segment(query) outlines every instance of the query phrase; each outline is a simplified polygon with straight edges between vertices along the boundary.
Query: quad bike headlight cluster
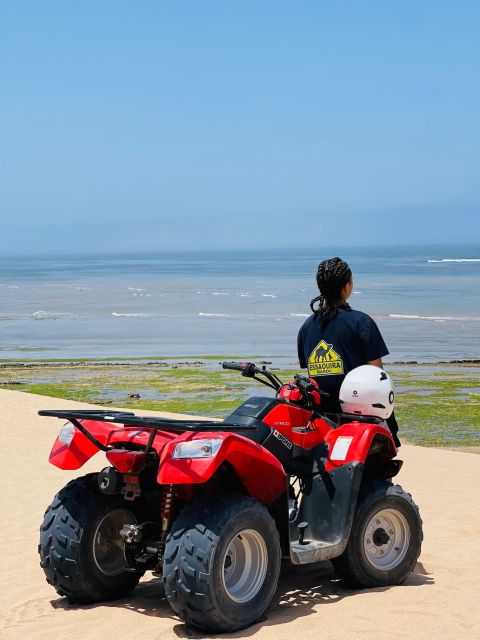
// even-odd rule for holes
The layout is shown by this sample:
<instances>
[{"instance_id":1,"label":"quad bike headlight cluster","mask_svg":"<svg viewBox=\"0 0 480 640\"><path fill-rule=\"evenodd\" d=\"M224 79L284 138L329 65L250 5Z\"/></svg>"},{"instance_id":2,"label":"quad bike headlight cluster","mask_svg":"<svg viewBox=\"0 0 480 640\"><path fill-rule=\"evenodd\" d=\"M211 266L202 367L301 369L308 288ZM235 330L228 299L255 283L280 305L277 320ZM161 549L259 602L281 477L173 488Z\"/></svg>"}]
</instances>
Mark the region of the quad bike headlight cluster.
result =
<instances>
[{"instance_id":1,"label":"quad bike headlight cluster","mask_svg":"<svg viewBox=\"0 0 480 640\"><path fill-rule=\"evenodd\" d=\"M222 438L216 438L212 439L198 439L180 443L175 446L172 457L174 459L199 458L207 458L215 456L219 450L222 442Z\"/></svg>"}]
</instances>

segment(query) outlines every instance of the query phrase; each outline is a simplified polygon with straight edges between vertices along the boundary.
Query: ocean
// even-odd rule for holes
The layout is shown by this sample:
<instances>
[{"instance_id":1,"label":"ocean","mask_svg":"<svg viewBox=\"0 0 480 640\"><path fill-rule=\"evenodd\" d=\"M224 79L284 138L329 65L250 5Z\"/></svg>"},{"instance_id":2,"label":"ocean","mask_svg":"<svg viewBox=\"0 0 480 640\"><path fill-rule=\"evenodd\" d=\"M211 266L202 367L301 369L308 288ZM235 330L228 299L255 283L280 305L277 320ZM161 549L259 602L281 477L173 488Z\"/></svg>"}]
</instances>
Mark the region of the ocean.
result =
<instances>
[{"instance_id":1,"label":"ocean","mask_svg":"<svg viewBox=\"0 0 480 640\"><path fill-rule=\"evenodd\" d=\"M376 319L390 351L387 361L412 360L427 362L480 358L480 244L456 246L342 249L333 253L329 250L224 251L145 254L0 259L0 358L162 357L215 355L242 356L263 355L281 356L296 361L296 333L309 313L309 302L316 294L315 273L319 260L337 255L349 261L354 277L354 292L350 301L352 307L367 312Z\"/></svg>"}]
</instances>

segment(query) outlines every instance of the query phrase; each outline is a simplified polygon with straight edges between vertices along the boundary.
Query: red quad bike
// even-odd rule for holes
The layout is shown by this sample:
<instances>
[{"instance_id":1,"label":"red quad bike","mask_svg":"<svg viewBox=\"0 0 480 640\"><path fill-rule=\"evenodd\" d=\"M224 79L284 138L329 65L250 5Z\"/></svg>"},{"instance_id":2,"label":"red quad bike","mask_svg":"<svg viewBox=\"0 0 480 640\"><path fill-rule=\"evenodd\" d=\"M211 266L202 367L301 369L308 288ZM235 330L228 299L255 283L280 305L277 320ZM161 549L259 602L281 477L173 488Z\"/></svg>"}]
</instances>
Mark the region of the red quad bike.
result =
<instances>
[{"instance_id":1,"label":"red quad bike","mask_svg":"<svg viewBox=\"0 0 480 640\"><path fill-rule=\"evenodd\" d=\"M223 421L183 420L136 416L127 412L93 411L40 411L40 415L68 419L52 448L49 461L60 469L78 469L99 450L104 451L111 466L73 480L59 492L47 510L40 531L39 555L48 582L63 596L79 604L119 598L131 592L147 569L162 577L170 607L188 624L208 632L235 631L257 622L269 605L277 587L282 558L298 565L330 560L345 584L356 589L401 584L414 567L421 550L422 524L417 507L408 493L390 481L402 467L391 434L376 418L322 412L318 385L300 374L284 386L275 374L252 363L223 363L224 369L233 369L274 388L276 397L251 397Z\"/></svg>"}]
</instances>

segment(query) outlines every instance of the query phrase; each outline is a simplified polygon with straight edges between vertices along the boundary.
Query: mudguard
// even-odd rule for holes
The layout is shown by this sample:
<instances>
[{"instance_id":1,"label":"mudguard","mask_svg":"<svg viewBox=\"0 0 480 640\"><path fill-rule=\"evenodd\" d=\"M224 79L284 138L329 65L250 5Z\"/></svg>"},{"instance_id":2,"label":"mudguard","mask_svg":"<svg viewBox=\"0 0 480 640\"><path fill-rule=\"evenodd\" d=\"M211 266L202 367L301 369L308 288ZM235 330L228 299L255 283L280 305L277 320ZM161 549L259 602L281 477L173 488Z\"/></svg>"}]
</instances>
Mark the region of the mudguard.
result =
<instances>
[{"instance_id":1,"label":"mudguard","mask_svg":"<svg viewBox=\"0 0 480 640\"><path fill-rule=\"evenodd\" d=\"M66 423L54 443L49 456L49 462L53 465L63 470L75 470L81 468L99 449L79 431L75 428L73 433L73 437L69 443L62 439L62 430L70 423Z\"/></svg>"},{"instance_id":2,"label":"mudguard","mask_svg":"<svg viewBox=\"0 0 480 640\"><path fill-rule=\"evenodd\" d=\"M362 479L366 468L367 456L375 449L382 463L396 457L396 448L390 431L380 425L352 422L323 433L326 445L320 445L316 458L319 474L312 478L302 496L296 520L290 523L290 557L293 564L304 564L327 560L339 556L345 549L349 538ZM307 523L307 542L300 541L298 526L300 522Z\"/></svg>"},{"instance_id":3,"label":"mudguard","mask_svg":"<svg viewBox=\"0 0 480 640\"><path fill-rule=\"evenodd\" d=\"M153 447L159 455L159 468L157 479L160 484L196 484L208 481L224 461L228 461L234 469L245 488L252 497L264 504L270 504L280 495L285 492L287 484L286 474L279 460L260 445L240 435L227 432L204 432L197 434L188 431L181 434L158 430L153 443ZM73 434L68 444L62 434L62 430L54 443L49 458L51 464L63 470L76 470L83 466L100 449L71 424ZM113 445L129 442L145 447L151 431L137 427L125 427L106 422L82 420L82 425L103 445ZM199 459L172 459L174 445L187 440L205 438L222 438L222 444L215 457Z\"/></svg>"},{"instance_id":4,"label":"mudguard","mask_svg":"<svg viewBox=\"0 0 480 640\"><path fill-rule=\"evenodd\" d=\"M391 433L388 428L378 424L367 424L354 421L332 430L325 434L325 441L328 445L328 456L325 465L325 470L328 471L334 470L339 467L351 463L365 463L375 437L379 436L383 439L385 444L384 455L385 460L394 458L397 454L397 450Z\"/></svg>"},{"instance_id":5,"label":"mudguard","mask_svg":"<svg viewBox=\"0 0 480 640\"><path fill-rule=\"evenodd\" d=\"M68 444L62 438L62 428L59 435L55 441L49 456L49 463L63 470L76 470L83 466L91 457L101 450L87 438L77 429L73 427L73 436ZM101 421L82 420L82 425L103 445L113 445L127 442L145 446L150 434L150 430L137 427L120 426L115 424ZM176 434L165 431L158 431L154 440L153 447L160 453L167 442L176 439Z\"/></svg>"},{"instance_id":6,"label":"mudguard","mask_svg":"<svg viewBox=\"0 0 480 640\"><path fill-rule=\"evenodd\" d=\"M233 467L243 485L251 497L264 504L268 505L286 491L287 485L287 477L280 461L262 446L238 434L218 432L195 434L188 432L180 436L165 446L160 461L157 479L160 484L193 484L207 482L222 464L226 461ZM177 459L172 458L173 451L176 444L184 441L211 438L221 439L222 443L218 452L215 456L209 458Z\"/></svg>"}]
</instances>

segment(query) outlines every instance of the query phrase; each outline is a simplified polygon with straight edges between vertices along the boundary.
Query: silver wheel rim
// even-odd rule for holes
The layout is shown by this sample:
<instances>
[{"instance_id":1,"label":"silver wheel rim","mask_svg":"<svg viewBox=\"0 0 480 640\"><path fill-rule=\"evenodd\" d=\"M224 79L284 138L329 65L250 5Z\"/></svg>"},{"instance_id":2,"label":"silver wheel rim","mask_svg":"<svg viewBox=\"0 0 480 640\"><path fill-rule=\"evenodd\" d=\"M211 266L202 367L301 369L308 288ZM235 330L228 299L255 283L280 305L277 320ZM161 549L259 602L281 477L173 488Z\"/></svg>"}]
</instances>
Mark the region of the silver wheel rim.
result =
<instances>
[{"instance_id":1,"label":"silver wheel rim","mask_svg":"<svg viewBox=\"0 0 480 640\"><path fill-rule=\"evenodd\" d=\"M407 521L405 517L400 511L393 509L383 509L375 514L368 522L365 531L363 543L366 558L371 565L376 569L385 571L390 570L396 567L402 562L406 555L409 547L410 539L410 529Z\"/></svg>"},{"instance_id":2,"label":"silver wheel rim","mask_svg":"<svg viewBox=\"0 0 480 640\"><path fill-rule=\"evenodd\" d=\"M236 534L231 540L223 557L222 566L222 579L225 590L230 599L237 603L245 603L253 599L260 590L264 582L267 570L268 558L267 548L263 537L256 531L252 529L244 529Z\"/></svg>"},{"instance_id":3,"label":"silver wheel rim","mask_svg":"<svg viewBox=\"0 0 480 640\"><path fill-rule=\"evenodd\" d=\"M129 511L125 509L116 509L107 513L100 521L95 531L93 539L93 558L98 569L104 574L110 576L115 576L124 572L127 567L124 551L124 543L119 531L124 525L137 523L135 516Z\"/></svg>"}]
</instances>

